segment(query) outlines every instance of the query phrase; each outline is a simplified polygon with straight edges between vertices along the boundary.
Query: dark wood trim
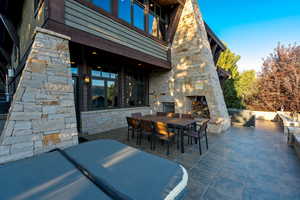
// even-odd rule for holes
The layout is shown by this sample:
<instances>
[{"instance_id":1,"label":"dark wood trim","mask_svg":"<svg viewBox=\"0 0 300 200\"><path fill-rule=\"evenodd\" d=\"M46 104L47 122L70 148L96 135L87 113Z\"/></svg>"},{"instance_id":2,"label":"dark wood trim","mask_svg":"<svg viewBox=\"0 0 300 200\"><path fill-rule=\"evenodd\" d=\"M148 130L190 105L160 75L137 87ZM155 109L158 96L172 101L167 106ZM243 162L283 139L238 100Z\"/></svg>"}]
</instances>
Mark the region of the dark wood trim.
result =
<instances>
[{"instance_id":1,"label":"dark wood trim","mask_svg":"<svg viewBox=\"0 0 300 200\"><path fill-rule=\"evenodd\" d=\"M60 23L64 23L65 21L65 9L64 0L48 0L48 16L51 20L56 21Z\"/></svg>"},{"instance_id":2,"label":"dark wood trim","mask_svg":"<svg viewBox=\"0 0 300 200\"><path fill-rule=\"evenodd\" d=\"M215 34L212 30L206 23L204 20L205 27L208 37L210 37L214 42L218 44L218 45L223 51L226 50L226 46L224 45L222 41L220 41L220 40ZM211 43L211 40L210 41Z\"/></svg>"},{"instance_id":3,"label":"dark wood trim","mask_svg":"<svg viewBox=\"0 0 300 200\"><path fill-rule=\"evenodd\" d=\"M19 47L19 38L16 30L14 26L10 20L5 16L0 13L0 18L4 25L11 38L14 43L15 46Z\"/></svg>"},{"instance_id":4,"label":"dark wood trim","mask_svg":"<svg viewBox=\"0 0 300 200\"><path fill-rule=\"evenodd\" d=\"M112 0L112 12L113 16L118 16L118 0Z\"/></svg>"},{"instance_id":5,"label":"dark wood trim","mask_svg":"<svg viewBox=\"0 0 300 200\"><path fill-rule=\"evenodd\" d=\"M181 5L178 5L178 6L175 10L171 17L171 22L169 27L167 33L168 42L171 43L173 42L175 35L179 22L180 18L182 14L183 8L185 6ZM183 0L184 2L186 1L184 0Z\"/></svg>"},{"instance_id":6,"label":"dark wood trim","mask_svg":"<svg viewBox=\"0 0 300 200\"><path fill-rule=\"evenodd\" d=\"M161 40L152 36L146 32L137 28L130 24L129 24L121 19L118 18L116 14L115 16L112 14L107 12L100 8L99 8L92 3L84 0L73 0L87 7L100 13L105 16L110 18L119 23L137 32L162 44L166 46L168 45L168 42L164 41ZM50 0L50 2L53 1L59 1L57 0ZM51 16L50 18L52 19ZM58 0L60 1L62 0ZM62 21L61 23L63 23Z\"/></svg>"},{"instance_id":7,"label":"dark wood trim","mask_svg":"<svg viewBox=\"0 0 300 200\"><path fill-rule=\"evenodd\" d=\"M71 37L71 41L84 45L85 45L116 54L137 60L143 62L156 66L166 69L171 69L171 63L167 61L161 59L147 54L131 48L111 41L105 39L77 29L67 26L68 25L58 23L52 20L48 20L45 26L46 28Z\"/></svg>"}]
</instances>

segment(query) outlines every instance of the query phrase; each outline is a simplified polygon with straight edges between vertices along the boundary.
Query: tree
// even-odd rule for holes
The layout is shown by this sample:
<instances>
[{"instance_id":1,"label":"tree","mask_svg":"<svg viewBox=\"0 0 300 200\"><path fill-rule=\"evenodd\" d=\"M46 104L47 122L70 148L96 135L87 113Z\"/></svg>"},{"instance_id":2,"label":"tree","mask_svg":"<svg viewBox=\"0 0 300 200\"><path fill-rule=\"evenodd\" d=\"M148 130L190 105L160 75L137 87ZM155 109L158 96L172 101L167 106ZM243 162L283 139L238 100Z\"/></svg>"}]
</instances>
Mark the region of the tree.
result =
<instances>
[{"instance_id":1,"label":"tree","mask_svg":"<svg viewBox=\"0 0 300 200\"><path fill-rule=\"evenodd\" d=\"M231 76L230 78L226 80L222 86L225 102L227 106L227 107L234 108L241 108L245 107L242 104L242 99L238 96L236 88L236 84L239 77L239 75L237 63L240 59L240 56L235 54L228 48L223 52L222 52L217 63L217 66L229 72L230 72Z\"/></svg>"},{"instance_id":2,"label":"tree","mask_svg":"<svg viewBox=\"0 0 300 200\"><path fill-rule=\"evenodd\" d=\"M232 78L237 78L239 75L237 63L240 59L241 58L240 56L235 54L228 48L223 52L222 52L218 60L217 65L218 66L225 70L230 72Z\"/></svg>"},{"instance_id":3,"label":"tree","mask_svg":"<svg viewBox=\"0 0 300 200\"><path fill-rule=\"evenodd\" d=\"M249 101L253 95L253 94L257 93L256 82L256 72L253 70L247 70L240 74L237 80L236 87L237 95L243 99L243 102L246 106L249 102Z\"/></svg>"},{"instance_id":4,"label":"tree","mask_svg":"<svg viewBox=\"0 0 300 200\"><path fill-rule=\"evenodd\" d=\"M286 111L300 111L300 102L299 104L300 96L300 46L294 45L290 45L286 47L283 45L278 44L277 48L274 49L274 53L267 57L264 61L261 73L259 74L259 78L258 87L259 93L254 97L257 99L256 106L257 106L264 110L271 111L275 111L280 110L283 106Z\"/></svg>"}]
</instances>

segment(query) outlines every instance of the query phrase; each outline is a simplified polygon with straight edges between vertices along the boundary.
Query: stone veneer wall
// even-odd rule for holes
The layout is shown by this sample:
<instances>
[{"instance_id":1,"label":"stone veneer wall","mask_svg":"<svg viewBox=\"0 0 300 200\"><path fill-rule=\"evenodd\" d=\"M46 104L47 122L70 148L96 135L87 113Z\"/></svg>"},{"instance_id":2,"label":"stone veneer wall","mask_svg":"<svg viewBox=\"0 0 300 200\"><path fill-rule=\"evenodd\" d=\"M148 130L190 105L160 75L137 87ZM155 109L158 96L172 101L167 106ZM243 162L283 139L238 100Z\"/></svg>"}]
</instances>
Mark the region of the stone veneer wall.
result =
<instances>
[{"instance_id":1,"label":"stone veneer wall","mask_svg":"<svg viewBox=\"0 0 300 200\"><path fill-rule=\"evenodd\" d=\"M107 131L114 129L125 127L127 126L126 117L132 115L130 114L140 112L144 115L149 114L151 113L150 108L151 107L137 107L135 108L125 108L119 109L101 110L95 111L81 112L81 121L82 133L87 135L99 133Z\"/></svg>"},{"instance_id":2,"label":"stone veneer wall","mask_svg":"<svg viewBox=\"0 0 300 200\"><path fill-rule=\"evenodd\" d=\"M175 102L175 106L176 112L183 113L190 113L192 108L191 104L195 96L205 96L207 101L210 112L210 122L208 128L210 132L219 133L227 130L230 126L230 120L224 99L218 76L206 32L205 27L198 5L197 0L186 0L186 2L181 16L179 22L171 49L172 65L172 70L168 72L156 72L151 75L150 82L150 93L155 95L150 96L151 105L155 111L162 109L161 102Z\"/></svg>"},{"instance_id":3,"label":"stone veneer wall","mask_svg":"<svg viewBox=\"0 0 300 200\"><path fill-rule=\"evenodd\" d=\"M75 110L72 77L70 67L69 42L70 38L41 28L37 28L35 34L33 45L21 77L11 105L6 123L0 139L0 163L3 163L28 157L57 148L69 147L78 143L78 137Z\"/></svg>"}]
</instances>

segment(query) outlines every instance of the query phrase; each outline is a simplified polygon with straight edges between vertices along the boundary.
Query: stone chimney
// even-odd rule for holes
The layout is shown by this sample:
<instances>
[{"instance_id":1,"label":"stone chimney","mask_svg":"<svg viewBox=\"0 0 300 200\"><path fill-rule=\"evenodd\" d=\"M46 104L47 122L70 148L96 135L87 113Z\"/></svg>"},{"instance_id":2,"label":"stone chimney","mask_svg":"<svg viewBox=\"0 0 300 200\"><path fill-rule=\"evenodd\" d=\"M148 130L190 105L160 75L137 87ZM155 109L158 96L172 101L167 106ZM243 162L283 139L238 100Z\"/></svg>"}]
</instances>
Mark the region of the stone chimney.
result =
<instances>
[{"instance_id":1,"label":"stone chimney","mask_svg":"<svg viewBox=\"0 0 300 200\"><path fill-rule=\"evenodd\" d=\"M219 133L227 130L230 126L230 120L224 99L218 76L214 62L203 19L198 5L197 0L186 0L179 22L171 48L172 68L171 72L158 73L154 74L150 80L150 91L160 88L156 93L164 93L165 95L157 99L152 98L152 105L154 110L161 110L159 107L161 102L170 101L174 101L176 112L183 113L190 113L192 110L192 101L198 96L205 96L208 104L210 115L210 122L208 126L209 132Z\"/></svg>"},{"instance_id":2,"label":"stone chimney","mask_svg":"<svg viewBox=\"0 0 300 200\"><path fill-rule=\"evenodd\" d=\"M70 38L45 29L36 28L34 40L24 69L20 77L20 80L11 105L5 126L0 139L0 164L28 157L45 152L49 151L55 148L63 148L78 144L78 138L74 99L72 80L72 76L70 66L69 43Z\"/></svg>"}]
</instances>

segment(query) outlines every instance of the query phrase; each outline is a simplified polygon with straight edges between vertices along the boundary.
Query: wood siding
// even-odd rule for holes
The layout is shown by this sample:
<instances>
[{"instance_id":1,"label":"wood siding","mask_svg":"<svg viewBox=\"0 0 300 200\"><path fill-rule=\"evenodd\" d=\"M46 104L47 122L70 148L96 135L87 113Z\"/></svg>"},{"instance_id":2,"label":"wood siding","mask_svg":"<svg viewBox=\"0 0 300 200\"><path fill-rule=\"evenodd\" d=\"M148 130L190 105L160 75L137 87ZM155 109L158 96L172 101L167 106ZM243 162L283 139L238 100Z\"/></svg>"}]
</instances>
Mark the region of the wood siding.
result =
<instances>
[{"instance_id":1,"label":"wood siding","mask_svg":"<svg viewBox=\"0 0 300 200\"><path fill-rule=\"evenodd\" d=\"M79 3L72 0L65 0L65 24L69 26L89 33L94 35L114 42L131 48L155 57L168 61L168 47L161 44L155 41L150 38L146 37L127 27L85 6Z\"/></svg>"}]
</instances>

